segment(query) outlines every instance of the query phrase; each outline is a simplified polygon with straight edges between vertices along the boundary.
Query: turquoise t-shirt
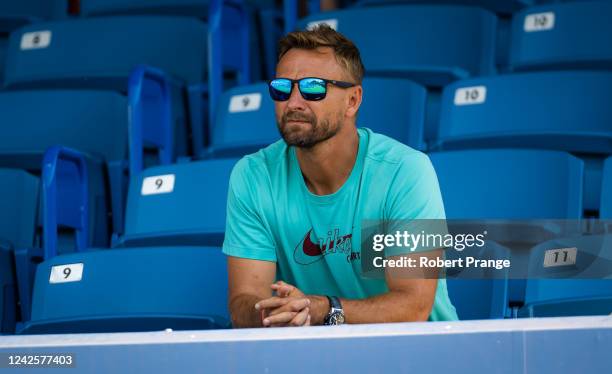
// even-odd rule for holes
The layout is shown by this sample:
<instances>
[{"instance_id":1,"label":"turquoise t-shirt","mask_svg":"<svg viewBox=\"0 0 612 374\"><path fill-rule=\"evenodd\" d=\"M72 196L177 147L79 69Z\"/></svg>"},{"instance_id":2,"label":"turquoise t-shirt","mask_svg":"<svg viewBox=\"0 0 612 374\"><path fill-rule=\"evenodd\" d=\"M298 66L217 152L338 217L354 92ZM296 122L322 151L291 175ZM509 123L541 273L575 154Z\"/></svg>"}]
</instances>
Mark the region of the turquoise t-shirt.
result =
<instances>
[{"instance_id":1,"label":"turquoise t-shirt","mask_svg":"<svg viewBox=\"0 0 612 374\"><path fill-rule=\"evenodd\" d=\"M355 164L348 178L339 190L329 195L315 195L308 190L301 172L294 147L289 147L281 140L240 160L232 171L228 195L226 232L222 251L229 256L277 262L277 278L294 285L307 294L332 295L352 299L361 299L388 292L384 278L361 277L360 241L362 220L444 219L445 215L437 178L430 161L426 155L390 138L365 128L359 128L359 151ZM449 299L445 280L440 278L429 320L457 320L457 314Z\"/></svg>"}]
</instances>

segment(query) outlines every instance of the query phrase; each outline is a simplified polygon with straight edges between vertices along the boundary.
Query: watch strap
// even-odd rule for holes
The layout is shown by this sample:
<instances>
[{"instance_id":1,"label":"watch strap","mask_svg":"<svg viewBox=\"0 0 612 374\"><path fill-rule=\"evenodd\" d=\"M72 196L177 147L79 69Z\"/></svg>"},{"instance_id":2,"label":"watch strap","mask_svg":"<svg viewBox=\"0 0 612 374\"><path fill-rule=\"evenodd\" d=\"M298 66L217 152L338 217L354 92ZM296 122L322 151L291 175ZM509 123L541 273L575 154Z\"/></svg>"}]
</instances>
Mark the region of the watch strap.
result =
<instances>
[{"instance_id":1,"label":"watch strap","mask_svg":"<svg viewBox=\"0 0 612 374\"><path fill-rule=\"evenodd\" d=\"M335 296L327 296L330 306L330 312L334 309L338 309L342 310L342 306L339 298Z\"/></svg>"}]
</instances>

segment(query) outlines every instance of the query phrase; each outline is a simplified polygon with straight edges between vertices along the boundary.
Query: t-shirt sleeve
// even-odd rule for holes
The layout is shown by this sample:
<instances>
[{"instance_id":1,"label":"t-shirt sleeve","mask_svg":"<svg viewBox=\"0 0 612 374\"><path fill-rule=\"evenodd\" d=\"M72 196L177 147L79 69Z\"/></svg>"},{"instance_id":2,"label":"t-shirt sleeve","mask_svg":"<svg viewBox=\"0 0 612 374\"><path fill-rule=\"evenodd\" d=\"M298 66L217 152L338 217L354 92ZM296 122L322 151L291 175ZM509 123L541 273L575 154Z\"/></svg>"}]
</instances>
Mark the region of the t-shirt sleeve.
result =
<instances>
[{"instance_id":1,"label":"t-shirt sleeve","mask_svg":"<svg viewBox=\"0 0 612 374\"><path fill-rule=\"evenodd\" d=\"M393 234L398 231L419 235L434 234L444 235L448 233L445 218L445 212L438 180L433 166L428 156L420 152L414 152L403 159L400 163L392 180L388 190L385 222L387 220L386 231ZM390 247L384 252L388 256L406 253L406 248ZM429 245L418 248L414 248L413 252L435 249Z\"/></svg>"},{"instance_id":2,"label":"t-shirt sleeve","mask_svg":"<svg viewBox=\"0 0 612 374\"><path fill-rule=\"evenodd\" d=\"M258 189L262 187L255 178L255 173L249 168L253 167L247 158L243 158L236 165L232 171L229 184L227 204L226 229L223 247L223 251L226 255L243 258L276 262L276 252L271 233L263 217L263 212L257 197Z\"/></svg>"}]
</instances>

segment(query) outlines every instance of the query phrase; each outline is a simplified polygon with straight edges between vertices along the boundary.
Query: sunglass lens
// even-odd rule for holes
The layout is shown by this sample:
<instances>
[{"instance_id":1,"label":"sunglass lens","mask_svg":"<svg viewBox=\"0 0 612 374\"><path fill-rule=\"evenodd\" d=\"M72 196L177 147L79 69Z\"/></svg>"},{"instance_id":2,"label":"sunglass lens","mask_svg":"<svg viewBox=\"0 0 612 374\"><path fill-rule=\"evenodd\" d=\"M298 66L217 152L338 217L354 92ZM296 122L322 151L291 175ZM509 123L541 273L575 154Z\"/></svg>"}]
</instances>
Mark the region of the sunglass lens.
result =
<instances>
[{"instance_id":1,"label":"sunglass lens","mask_svg":"<svg viewBox=\"0 0 612 374\"><path fill-rule=\"evenodd\" d=\"M269 91L272 99L276 101L284 101L288 100L291 94L292 86L292 82L287 79L275 79L270 82L269 87Z\"/></svg>"},{"instance_id":2,"label":"sunglass lens","mask_svg":"<svg viewBox=\"0 0 612 374\"><path fill-rule=\"evenodd\" d=\"M324 80L317 78L306 78L299 81L299 88L302 95L306 100L322 100L326 95L326 83Z\"/></svg>"}]
</instances>

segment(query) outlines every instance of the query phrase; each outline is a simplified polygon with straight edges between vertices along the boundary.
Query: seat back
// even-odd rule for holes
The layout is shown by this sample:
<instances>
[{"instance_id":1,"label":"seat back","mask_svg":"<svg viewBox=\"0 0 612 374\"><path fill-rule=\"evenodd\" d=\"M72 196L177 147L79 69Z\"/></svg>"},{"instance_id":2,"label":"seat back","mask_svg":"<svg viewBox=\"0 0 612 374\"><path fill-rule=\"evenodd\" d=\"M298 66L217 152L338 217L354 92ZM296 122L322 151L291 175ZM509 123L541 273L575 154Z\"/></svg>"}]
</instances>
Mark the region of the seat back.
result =
<instances>
[{"instance_id":1,"label":"seat back","mask_svg":"<svg viewBox=\"0 0 612 374\"><path fill-rule=\"evenodd\" d=\"M608 103L612 74L605 72L576 72L566 71L505 75L460 81L446 87L443 94L440 125L438 139L434 144L445 149L484 147L542 148L593 153L612 153L612 109ZM575 95L578 91L583 94Z\"/></svg>"},{"instance_id":2,"label":"seat back","mask_svg":"<svg viewBox=\"0 0 612 374\"><path fill-rule=\"evenodd\" d=\"M251 49L255 49L258 45L258 38L254 28L250 27L249 23L253 23L255 18L251 11L246 8L242 0L227 1L217 0L153 0L149 1L137 0L84 0L80 2L81 15L88 17L127 15L146 15L177 16L195 18L208 22L211 26L215 24L217 15L208 13L221 10L221 22L223 46L221 61L223 65L231 70L239 70L244 68L243 61L251 61L259 65L258 56L254 53L250 53L248 45L249 41L242 38L250 38ZM200 48L206 48L203 44ZM224 7L220 7L223 2ZM250 78L246 78L247 83Z\"/></svg>"},{"instance_id":3,"label":"seat back","mask_svg":"<svg viewBox=\"0 0 612 374\"><path fill-rule=\"evenodd\" d=\"M510 57L510 65L512 69L519 70L534 69L587 68L596 69L612 67L612 47L609 42L609 36L612 30L609 20L612 15L612 3L605 1L591 1L585 2L577 1L543 5L527 8L517 14L513 17Z\"/></svg>"},{"instance_id":4,"label":"seat back","mask_svg":"<svg viewBox=\"0 0 612 374\"><path fill-rule=\"evenodd\" d=\"M280 138L276 123L274 108L274 103L270 97L266 83L258 83L252 85L235 87L225 92L219 102L220 106L216 112L216 120L211 129L211 145L206 154L215 157L227 157L238 156L251 153L272 143Z\"/></svg>"},{"instance_id":5,"label":"seat back","mask_svg":"<svg viewBox=\"0 0 612 374\"><path fill-rule=\"evenodd\" d=\"M607 233L602 235L592 235L576 236L548 241L540 244L530 251L530 278L526 281L525 304L522 313L530 317L575 316L584 315L607 315L612 313L612 235Z\"/></svg>"},{"instance_id":6,"label":"seat back","mask_svg":"<svg viewBox=\"0 0 612 374\"><path fill-rule=\"evenodd\" d=\"M126 212L126 224L123 244L129 246L192 245L221 246L225 229L226 205L230 174L238 159L218 159L147 168L141 175L131 179Z\"/></svg>"},{"instance_id":7,"label":"seat back","mask_svg":"<svg viewBox=\"0 0 612 374\"><path fill-rule=\"evenodd\" d=\"M199 20L185 17L137 16L120 16L85 19L74 19L44 23L27 26L16 31L11 35L7 63L5 85L11 87L69 86L107 88L127 91L128 77L133 68L142 64L153 66L183 81L195 83L204 81L206 66L206 46L207 26Z\"/></svg>"},{"instance_id":8,"label":"seat back","mask_svg":"<svg viewBox=\"0 0 612 374\"><path fill-rule=\"evenodd\" d=\"M107 245L107 199L112 198L114 226L122 227L123 203L121 194L116 192L123 189L121 178L112 178L116 174L122 175L124 169L122 165L127 156L127 101L125 97L117 93L106 91L72 90L37 90L35 91L17 91L0 93L0 108L5 126L0 129L0 165L13 168L26 169L36 174L40 173L44 153L48 147L60 144L88 154L89 184L91 204L92 224L91 239L98 245ZM110 178L107 178L105 162L111 171ZM110 183L110 192L106 189Z\"/></svg>"},{"instance_id":9,"label":"seat back","mask_svg":"<svg viewBox=\"0 0 612 374\"><path fill-rule=\"evenodd\" d=\"M507 220L530 219L576 219L582 216L582 199L583 165L582 161L566 153L553 151L504 149L440 152L430 153L430 157L438 176L447 218L480 220L501 219ZM524 296L524 281L492 277L484 274L448 280L449 294L457 306L460 318L503 318L509 314L510 302L520 302ZM523 260L520 253L513 252L508 255L493 254L493 259L509 258L518 267ZM480 298L475 303L475 294ZM483 254L477 258L486 258Z\"/></svg>"},{"instance_id":10,"label":"seat back","mask_svg":"<svg viewBox=\"0 0 612 374\"><path fill-rule=\"evenodd\" d=\"M442 86L454 80L474 76L494 74L495 42L497 20L494 14L476 7L448 6L407 5L402 6L352 8L339 11L327 12L308 17L300 22L301 28L311 27L318 23L324 22L329 24L354 42L359 48L366 72L370 76L408 77L428 86Z\"/></svg>"},{"instance_id":11,"label":"seat back","mask_svg":"<svg viewBox=\"0 0 612 374\"><path fill-rule=\"evenodd\" d=\"M36 91L17 91L0 93L0 108L5 126L0 130L0 155L13 158L21 158L27 167L40 168L40 160L36 156L41 156L49 146L59 144L77 149L108 161L124 160L127 155L127 101L125 97L117 93L101 91L75 90L38 90ZM32 162L28 162L28 157L33 158Z\"/></svg>"},{"instance_id":12,"label":"seat back","mask_svg":"<svg viewBox=\"0 0 612 374\"><path fill-rule=\"evenodd\" d=\"M363 100L357 118L357 127L367 127L378 133L384 134L413 148L421 150L425 149L424 137L426 110L426 100L427 92L424 87L407 79L389 78L365 78L363 82Z\"/></svg>"},{"instance_id":13,"label":"seat back","mask_svg":"<svg viewBox=\"0 0 612 374\"><path fill-rule=\"evenodd\" d=\"M447 218L452 219L579 219L582 214L583 161L563 152L538 150L492 149L490 150L476 150L441 152L430 153L430 157L437 173L444 202Z\"/></svg>"},{"instance_id":14,"label":"seat back","mask_svg":"<svg viewBox=\"0 0 612 374\"><path fill-rule=\"evenodd\" d=\"M37 271L33 297L32 318L20 332L29 334L146 331L173 329L203 329L227 327L229 319L227 304L227 271L226 256L218 248L200 247L187 247L133 248L117 250L96 250L59 256L39 264Z\"/></svg>"}]
</instances>

